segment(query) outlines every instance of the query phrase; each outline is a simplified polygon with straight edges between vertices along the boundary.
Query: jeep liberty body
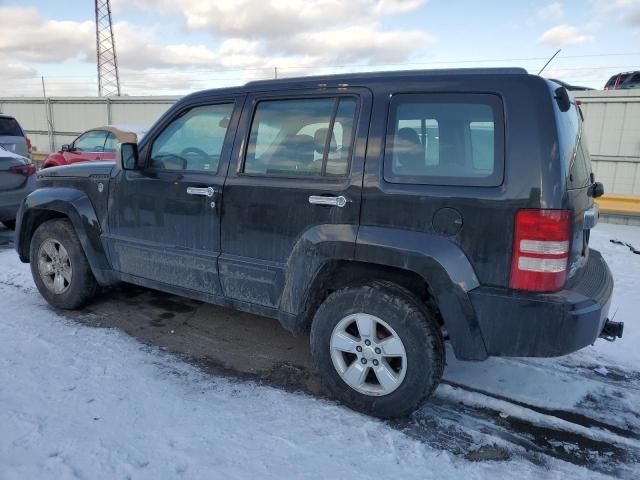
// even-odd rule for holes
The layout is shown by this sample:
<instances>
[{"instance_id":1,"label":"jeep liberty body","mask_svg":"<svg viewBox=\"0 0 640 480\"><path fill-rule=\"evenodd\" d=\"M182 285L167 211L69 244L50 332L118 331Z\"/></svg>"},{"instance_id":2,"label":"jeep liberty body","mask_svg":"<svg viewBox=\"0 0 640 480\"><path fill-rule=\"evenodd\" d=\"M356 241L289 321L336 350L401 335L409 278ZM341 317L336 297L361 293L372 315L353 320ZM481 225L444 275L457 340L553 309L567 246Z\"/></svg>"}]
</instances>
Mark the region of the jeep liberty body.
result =
<instances>
[{"instance_id":1,"label":"jeep liberty body","mask_svg":"<svg viewBox=\"0 0 640 480\"><path fill-rule=\"evenodd\" d=\"M22 261L29 262L39 291L56 308L80 308L90 300L98 286L127 282L278 319L289 331L310 333L312 355L330 393L353 408L382 417L404 416L417 408L437 386L445 364L445 339L459 360L483 360L490 356L558 356L586 347L600 337L621 337L623 326L607 319L614 280L600 253L589 248L589 232L598 220L595 199L604 189L594 179L582 127L582 114L564 88L521 69L471 69L356 74L254 82L241 87L205 91L186 96L167 111L139 144L123 144L119 161L86 163L48 169L38 174L39 188L22 203L18 218L16 247Z\"/></svg>"}]
</instances>

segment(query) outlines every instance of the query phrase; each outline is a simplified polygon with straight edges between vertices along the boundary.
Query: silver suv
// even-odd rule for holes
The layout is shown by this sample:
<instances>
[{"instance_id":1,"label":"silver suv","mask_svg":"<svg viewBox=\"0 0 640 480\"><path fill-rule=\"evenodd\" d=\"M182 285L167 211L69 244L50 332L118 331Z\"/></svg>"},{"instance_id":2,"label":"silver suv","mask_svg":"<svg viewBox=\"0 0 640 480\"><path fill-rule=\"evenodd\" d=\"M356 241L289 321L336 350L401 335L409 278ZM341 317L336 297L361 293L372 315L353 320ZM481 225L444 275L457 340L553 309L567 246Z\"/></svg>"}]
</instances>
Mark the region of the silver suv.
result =
<instances>
[{"instance_id":1,"label":"silver suv","mask_svg":"<svg viewBox=\"0 0 640 480\"><path fill-rule=\"evenodd\" d=\"M5 114L0 114L0 146L6 150L31 159L31 141L25 134L17 120L13 117Z\"/></svg>"}]
</instances>

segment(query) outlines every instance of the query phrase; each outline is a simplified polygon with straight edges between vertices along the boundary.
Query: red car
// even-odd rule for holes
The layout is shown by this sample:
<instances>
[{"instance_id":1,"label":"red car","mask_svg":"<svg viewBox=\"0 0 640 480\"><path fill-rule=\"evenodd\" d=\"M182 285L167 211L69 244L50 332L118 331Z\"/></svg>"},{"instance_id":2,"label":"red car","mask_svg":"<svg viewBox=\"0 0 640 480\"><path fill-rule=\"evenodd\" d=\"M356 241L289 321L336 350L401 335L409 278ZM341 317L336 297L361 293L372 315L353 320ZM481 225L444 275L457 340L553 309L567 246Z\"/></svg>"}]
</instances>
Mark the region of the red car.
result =
<instances>
[{"instance_id":1,"label":"red car","mask_svg":"<svg viewBox=\"0 0 640 480\"><path fill-rule=\"evenodd\" d=\"M147 131L147 127L142 126L124 125L111 125L96 128L86 131L74 140L72 144L68 144L62 145L61 150L50 154L43 163L41 168L45 168L66 165L79 162L104 160L109 161L115 161L116 150L119 143L130 142L138 143Z\"/></svg>"}]
</instances>

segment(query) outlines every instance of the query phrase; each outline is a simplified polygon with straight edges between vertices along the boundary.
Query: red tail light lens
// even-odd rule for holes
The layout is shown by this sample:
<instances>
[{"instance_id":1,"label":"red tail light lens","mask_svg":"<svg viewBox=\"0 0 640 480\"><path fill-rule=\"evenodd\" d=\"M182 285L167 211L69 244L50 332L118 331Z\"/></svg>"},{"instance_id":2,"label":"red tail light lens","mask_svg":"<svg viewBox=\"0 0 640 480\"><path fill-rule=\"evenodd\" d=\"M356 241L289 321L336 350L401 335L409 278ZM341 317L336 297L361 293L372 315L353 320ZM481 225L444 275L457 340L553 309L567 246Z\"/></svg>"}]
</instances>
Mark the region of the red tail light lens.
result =
<instances>
[{"instance_id":1,"label":"red tail light lens","mask_svg":"<svg viewBox=\"0 0 640 480\"><path fill-rule=\"evenodd\" d=\"M516 219L510 282L511 288L519 290L536 291L556 291L562 288L566 280L571 236L571 212L567 210L557 210L525 209L517 212Z\"/></svg>"},{"instance_id":2,"label":"red tail light lens","mask_svg":"<svg viewBox=\"0 0 640 480\"><path fill-rule=\"evenodd\" d=\"M20 175L27 177L31 176L36 173L36 169L35 164L31 163L29 164L9 167L8 170L12 173Z\"/></svg>"},{"instance_id":3,"label":"red tail light lens","mask_svg":"<svg viewBox=\"0 0 640 480\"><path fill-rule=\"evenodd\" d=\"M30 154L32 153L32 143L29 137L26 137L26 144L29 155Z\"/></svg>"}]
</instances>

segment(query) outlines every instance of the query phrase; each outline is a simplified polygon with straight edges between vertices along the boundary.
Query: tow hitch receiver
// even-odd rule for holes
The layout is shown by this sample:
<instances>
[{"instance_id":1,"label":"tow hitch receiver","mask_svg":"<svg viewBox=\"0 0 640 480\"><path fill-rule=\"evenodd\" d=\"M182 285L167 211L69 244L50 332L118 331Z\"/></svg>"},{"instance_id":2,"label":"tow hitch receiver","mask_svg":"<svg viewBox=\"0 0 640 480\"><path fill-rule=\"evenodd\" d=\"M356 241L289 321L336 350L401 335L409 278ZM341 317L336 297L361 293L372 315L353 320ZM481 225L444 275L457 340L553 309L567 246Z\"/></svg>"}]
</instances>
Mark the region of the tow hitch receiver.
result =
<instances>
[{"instance_id":1,"label":"tow hitch receiver","mask_svg":"<svg viewBox=\"0 0 640 480\"><path fill-rule=\"evenodd\" d=\"M624 327L624 322L615 322L607 319L601 332L599 336L601 338L603 338L609 341L614 341L618 338L622 338Z\"/></svg>"}]
</instances>

